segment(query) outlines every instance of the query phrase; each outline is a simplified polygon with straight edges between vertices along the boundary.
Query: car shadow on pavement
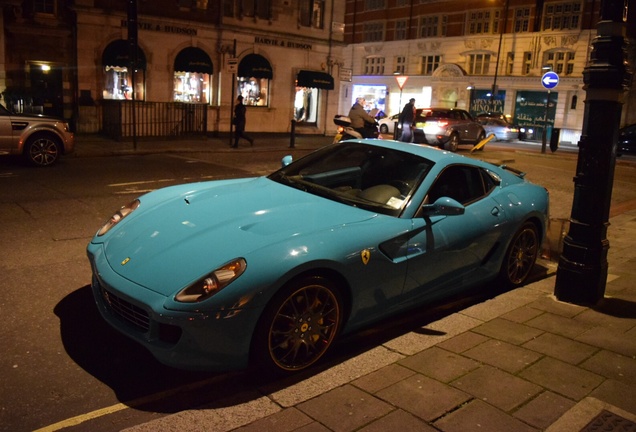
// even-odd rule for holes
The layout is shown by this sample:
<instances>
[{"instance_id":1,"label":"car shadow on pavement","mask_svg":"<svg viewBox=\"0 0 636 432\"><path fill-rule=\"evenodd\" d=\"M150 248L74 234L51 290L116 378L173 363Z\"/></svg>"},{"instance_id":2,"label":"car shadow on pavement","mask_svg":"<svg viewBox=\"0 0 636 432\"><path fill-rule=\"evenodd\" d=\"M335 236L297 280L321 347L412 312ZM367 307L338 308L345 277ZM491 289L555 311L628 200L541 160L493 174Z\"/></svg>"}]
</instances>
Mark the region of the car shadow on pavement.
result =
<instances>
[{"instance_id":1,"label":"car shadow on pavement","mask_svg":"<svg viewBox=\"0 0 636 432\"><path fill-rule=\"evenodd\" d=\"M288 377L268 375L259 370L250 370L222 373L187 371L175 369L161 364L142 346L110 327L102 318L95 304L90 286L85 286L67 295L56 305L54 312L59 317L61 338L68 355L77 365L112 389L119 402L141 411L166 414L202 407L211 408L229 406L251 401L263 395L291 386L409 332L417 332L434 335L440 333L424 328L429 324L506 291L492 284L487 286L480 286L446 300L430 304L391 318L340 339L316 366ZM548 273L543 266L537 265L531 279L533 281L544 278Z\"/></svg>"}]
</instances>

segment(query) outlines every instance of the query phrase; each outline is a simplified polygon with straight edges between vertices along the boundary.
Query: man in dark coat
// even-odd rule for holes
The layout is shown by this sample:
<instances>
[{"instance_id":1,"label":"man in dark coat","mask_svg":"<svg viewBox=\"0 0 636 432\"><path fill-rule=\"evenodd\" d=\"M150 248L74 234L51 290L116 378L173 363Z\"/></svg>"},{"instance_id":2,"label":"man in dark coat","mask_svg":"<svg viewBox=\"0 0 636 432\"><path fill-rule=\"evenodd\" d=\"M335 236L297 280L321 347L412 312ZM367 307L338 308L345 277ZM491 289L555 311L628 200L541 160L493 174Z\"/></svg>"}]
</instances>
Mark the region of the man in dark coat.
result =
<instances>
[{"instance_id":1,"label":"man in dark coat","mask_svg":"<svg viewBox=\"0 0 636 432\"><path fill-rule=\"evenodd\" d=\"M414 126L416 109L415 108L415 99L411 98L407 104L404 107L399 117L398 121L401 125L402 131L399 140L405 142L413 142L413 132L412 130Z\"/></svg>"},{"instance_id":2,"label":"man in dark coat","mask_svg":"<svg viewBox=\"0 0 636 432\"><path fill-rule=\"evenodd\" d=\"M234 140L234 144L230 147L234 148L238 148L239 138L243 138L249 142L252 147L255 140L245 134L246 118L246 108L243 102L243 96L239 95L237 98L236 105L234 109L234 116L233 120L235 129Z\"/></svg>"}]
</instances>

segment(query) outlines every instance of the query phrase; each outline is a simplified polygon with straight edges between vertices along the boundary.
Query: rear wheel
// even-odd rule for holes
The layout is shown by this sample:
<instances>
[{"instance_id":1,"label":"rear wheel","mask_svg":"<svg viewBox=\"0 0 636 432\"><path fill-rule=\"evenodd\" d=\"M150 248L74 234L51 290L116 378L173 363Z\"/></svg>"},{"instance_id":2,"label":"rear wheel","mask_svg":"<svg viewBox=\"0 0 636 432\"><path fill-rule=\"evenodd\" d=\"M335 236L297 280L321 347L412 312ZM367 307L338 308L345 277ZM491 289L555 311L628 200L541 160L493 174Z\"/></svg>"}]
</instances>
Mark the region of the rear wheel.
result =
<instances>
[{"instance_id":1,"label":"rear wheel","mask_svg":"<svg viewBox=\"0 0 636 432\"><path fill-rule=\"evenodd\" d=\"M24 154L28 162L33 165L43 167L53 165L59 158L61 147L54 137L47 135L40 135L29 138L25 145L25 149Z\"/></svg>"},{"instance_id":2,"label":"rear wheel","mask_svg":"<svg viewBox=\"0 0 636 432\"><path fill-rule=\"evenodd\" d=\"M330 280L317 276L308 276L297 280L284 287L271 301L257 325L252 346L253 357L259 367L278 373L290 373L305 369L316 363L327 351L332 344L342 325L343 305L339 291Z\"/></svg>"},{"instance_id":3,"label":"rear wheel","mask_svg":"<svg viewBox=\"0 0 636 432\"><path fill-rule=\"evenodd\" d=\"M535 263L538 253L540 247L537 227L532 222L527 222L516 232L504 258L500 272L500 280L506 285L510 287L517 287L521 285L525 282Z\"/></svg>"},{"instance_id":4,"label":"rear wheel","mask_svg":"<svg viewBox=\"0 0 636 432\"><path fill-rule=\"evenodd\" d=\"M459 144L459 137L457 133L453 133L445 144L444 149L448 151L455 152L458 150Z\"/></svg>"}]
</instances>

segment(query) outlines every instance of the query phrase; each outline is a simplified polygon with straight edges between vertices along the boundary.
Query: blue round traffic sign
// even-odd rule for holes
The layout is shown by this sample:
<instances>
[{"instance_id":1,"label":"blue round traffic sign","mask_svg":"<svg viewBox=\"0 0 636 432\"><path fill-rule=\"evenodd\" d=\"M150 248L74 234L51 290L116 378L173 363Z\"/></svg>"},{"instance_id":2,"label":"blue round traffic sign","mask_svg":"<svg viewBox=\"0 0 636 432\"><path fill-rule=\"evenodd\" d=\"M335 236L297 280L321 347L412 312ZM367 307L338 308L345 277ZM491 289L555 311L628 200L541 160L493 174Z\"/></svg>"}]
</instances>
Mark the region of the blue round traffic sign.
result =
<instances>
[{"instance_id":1,"label":"blue round traffic sign","mask_svg":"<svg viewBox=\"0 0 636 432\"><path fill-rule=\"evenodd\" d=\"M559 77L557 73L552 71L549 71L544 74L541 79L541 82L544 88L548 89L552 89L556 87L558 85L559 81Z\"/></svg>"}]
</instances>

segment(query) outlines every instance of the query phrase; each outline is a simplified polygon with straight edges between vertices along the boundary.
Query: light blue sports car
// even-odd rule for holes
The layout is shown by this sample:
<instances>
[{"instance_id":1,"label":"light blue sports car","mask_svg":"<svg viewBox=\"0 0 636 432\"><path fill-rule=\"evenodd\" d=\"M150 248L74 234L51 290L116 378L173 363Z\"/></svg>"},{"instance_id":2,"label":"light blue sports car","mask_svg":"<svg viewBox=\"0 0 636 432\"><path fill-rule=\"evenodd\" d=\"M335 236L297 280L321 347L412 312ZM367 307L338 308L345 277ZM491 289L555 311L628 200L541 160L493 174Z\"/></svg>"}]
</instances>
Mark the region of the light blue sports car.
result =
<instances>
[{"instance_id":1,"label":"light blue sports car","mask_svg":"<svg viewBox=\"0 0 636 432\"><path fill-rule=\"evenodd\" d=\"M163 364L186 369L229 370L254 365L284 374L308 368L323 356L339 334L352 332L386 317L481 284L498 283L516 286L523 284L534 265L547 227L548 191L523 179L524 174L426 146L382 140L354 140L324 147L293 163L286 156L281 169L266 177L213 181L168 187L144 195L118 210L88 244L88 256L93 270L92 287L99 311L110 325L142 344Z\"/></svg>"}]
</instances>

